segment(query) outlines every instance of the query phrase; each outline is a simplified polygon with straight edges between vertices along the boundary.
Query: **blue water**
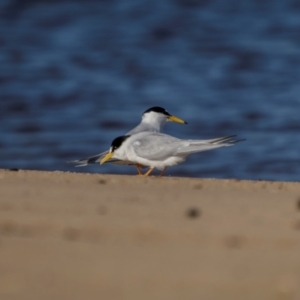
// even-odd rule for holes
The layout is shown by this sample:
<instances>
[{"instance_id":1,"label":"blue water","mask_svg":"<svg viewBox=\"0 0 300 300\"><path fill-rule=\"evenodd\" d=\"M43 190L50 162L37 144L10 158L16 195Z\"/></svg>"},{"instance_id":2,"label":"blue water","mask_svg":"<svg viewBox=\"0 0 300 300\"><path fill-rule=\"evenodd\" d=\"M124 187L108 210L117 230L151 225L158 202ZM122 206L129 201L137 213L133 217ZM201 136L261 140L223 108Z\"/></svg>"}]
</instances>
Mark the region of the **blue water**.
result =
<instances>
[{"instance_id":1,"label":"blue water","mask_svg":"<svg viewBox=\"0 0 300 300\"><path fill-rule=\"evenodd\" d=\"M300 177L299 135L300 123L300 6L298 1L258 1L254 0L236 1L165 0L63 1L8 1L0 1L0 168L12 168L102 173L135 174L135 168L106 165L75 168L64 161L86 157L108 149L113 138L123 134L139 123L142 112L152 106L162 106L171 113L186 120L188 125L168 123L164 132L183 138L212 138L234 134L247 140L234 146L190 156L184 164L167 169L167 175L178 176L298 181Z\"/></svg>"}]
</instances>

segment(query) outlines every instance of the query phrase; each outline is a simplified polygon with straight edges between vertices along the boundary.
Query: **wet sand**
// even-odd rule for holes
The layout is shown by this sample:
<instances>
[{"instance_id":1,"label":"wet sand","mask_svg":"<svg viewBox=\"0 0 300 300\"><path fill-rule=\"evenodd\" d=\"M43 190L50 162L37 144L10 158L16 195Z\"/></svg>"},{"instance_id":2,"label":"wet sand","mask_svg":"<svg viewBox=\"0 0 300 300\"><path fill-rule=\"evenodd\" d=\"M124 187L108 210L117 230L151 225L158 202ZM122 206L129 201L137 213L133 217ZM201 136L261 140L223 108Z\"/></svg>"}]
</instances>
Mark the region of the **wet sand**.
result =
<instances>
[{"instance_id":1,"label":"wet sand","mask_svg":"<svg viewBox=\"0 0 300 300\"><path fill-rule=\"evenodd\" d=\"M140 299L170 299L233 300L300 299L300 183L177 178L171 177L164 178L92 174L81 174L57 172L15 171L0 170L0 299L45 300L76 299Z\"/></svg>"}]
</instances>

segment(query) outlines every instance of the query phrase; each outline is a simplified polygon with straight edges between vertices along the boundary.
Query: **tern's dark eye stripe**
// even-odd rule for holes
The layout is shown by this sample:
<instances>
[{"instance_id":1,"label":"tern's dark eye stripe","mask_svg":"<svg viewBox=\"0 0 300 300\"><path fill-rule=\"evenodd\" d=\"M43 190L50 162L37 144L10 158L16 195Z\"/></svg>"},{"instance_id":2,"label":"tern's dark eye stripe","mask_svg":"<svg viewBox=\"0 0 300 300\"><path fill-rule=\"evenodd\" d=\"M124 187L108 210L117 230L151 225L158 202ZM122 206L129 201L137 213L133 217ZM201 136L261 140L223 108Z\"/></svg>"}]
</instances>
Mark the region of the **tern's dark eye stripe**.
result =
<instances>
[{"instance_id":1,"label":"tern's dark eye stripe","mask_svg":"<svg viewBox=\"0 0 300 300\"><path fill-rule=\"evenodd\" d=\"M118 149L129 136L130 138L130 135L125 135L127 136L121 136L114 139L111 145L112 152L114 152L114 150Z\"/></svg>"},{"instance_id":2,"label":"tern's dark eye stripe","mask_svg":"<svg viewBox=\"0 0 300 300\"><path fill-rule=\"evenodd\" d=\"M148 109L144 112L144 114L152 111L155 112L163 114L167 116L171 116L170 115L164 108L160 107L152 107Z\"/></svg>"}]
</instances>

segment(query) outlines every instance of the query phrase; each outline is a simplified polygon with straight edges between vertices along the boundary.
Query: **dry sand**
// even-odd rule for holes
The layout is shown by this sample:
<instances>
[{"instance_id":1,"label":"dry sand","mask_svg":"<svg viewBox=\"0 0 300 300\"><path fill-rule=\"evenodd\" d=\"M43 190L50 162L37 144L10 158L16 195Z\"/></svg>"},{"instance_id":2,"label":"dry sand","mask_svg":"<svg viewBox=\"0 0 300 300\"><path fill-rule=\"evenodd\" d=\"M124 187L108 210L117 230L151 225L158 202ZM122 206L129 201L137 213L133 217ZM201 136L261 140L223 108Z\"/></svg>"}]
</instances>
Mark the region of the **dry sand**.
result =
<instances>
[{"instance_id":1,"label":"dry sand","mask_svg":"<svg viewBox=\"0 0 300 300\"><path fill-rule=\"evenodd\" d=\"M135 176L99 175L52 172L22 171L17 172L0 170L0 299L44 300L141 299L168 299L235 300L300 299L300 183L176 178L143 178Z\"/></svg>"}]
</instances>

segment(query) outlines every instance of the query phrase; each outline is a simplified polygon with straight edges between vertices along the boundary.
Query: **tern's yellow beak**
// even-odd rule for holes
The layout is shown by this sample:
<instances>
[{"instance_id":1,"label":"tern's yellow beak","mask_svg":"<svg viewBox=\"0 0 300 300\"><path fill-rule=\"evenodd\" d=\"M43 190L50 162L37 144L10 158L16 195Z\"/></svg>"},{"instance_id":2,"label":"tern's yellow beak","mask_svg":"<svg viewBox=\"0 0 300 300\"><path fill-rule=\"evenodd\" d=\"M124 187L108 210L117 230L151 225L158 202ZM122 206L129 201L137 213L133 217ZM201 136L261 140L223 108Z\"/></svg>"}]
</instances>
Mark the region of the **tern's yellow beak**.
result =
<instances>
[{"instance_id":1,"label":"tern's yellow beak","mask_svg":"<svg viewBox=\"0 0 300 300\"><path fill-rule=\"evenodd\" d=\"M102 159L100 162L100 166L101 165L113 157L114 153L113 152L109 152L111 153L106 154Z\"/></svg>"},{"instance_id":2,"label":"tern's yellow beak","mask_svg":"<svg viewBox=\"0 0 300 300\"><path fill-rule=\"evenodd\" d=\"M168 115L168 120L171 121L183 124L187 124L188 123L183 120L175 116L171 116L173 115L169 116Z\"/></svg>"}]
</instances>

